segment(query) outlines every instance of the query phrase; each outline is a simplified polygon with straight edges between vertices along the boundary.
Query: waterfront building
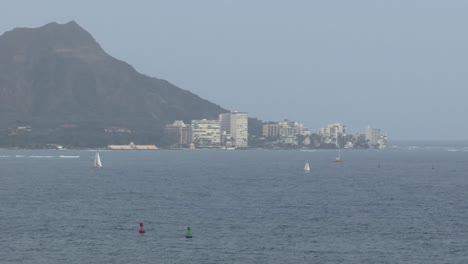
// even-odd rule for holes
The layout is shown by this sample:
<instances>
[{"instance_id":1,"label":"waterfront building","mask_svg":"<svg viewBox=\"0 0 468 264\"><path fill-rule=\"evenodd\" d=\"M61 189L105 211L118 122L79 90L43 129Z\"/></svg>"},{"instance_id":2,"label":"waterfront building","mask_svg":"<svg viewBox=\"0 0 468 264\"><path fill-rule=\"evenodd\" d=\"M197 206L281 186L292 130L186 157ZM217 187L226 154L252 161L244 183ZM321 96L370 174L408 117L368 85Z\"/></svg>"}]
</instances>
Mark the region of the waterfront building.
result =
<instances>
[{"instance_id":1,"label":"waterfront building","mask_svg":"<svg viewBox=\"0 0 468 264\"><path fill-rule=\"evenodd\" d=\"M184 122L180 120L176 120L174 123L166 125L164 129L165 134L175 142L178 146L179 147L188 147L190 144L192 140L192 133L190 125L185 124Z\"/></svg>"},{"instance_id":2,"label":"waterfront building","mask_svg":"<svg viewBox=\"0 0 468 264\"><path fill-rule=\"evenodd\" d=\"M280 138L285 139L283 138L291 137L296 135L295 130L293 126L289 121L285 120L286 121L278 122L279 126L279 134Z\"/></svg>"},{"instance_id":3,"label":"waterfront building","mask_svg":"<svg viewBox=\"0 0 468 264\"><path fill-rule=\"evenodd\" d=\"M285 136L280 139L281 144L290 145L298 145L298 141L296 136Z\"/></svg>"},{"instance_id":4,"label":"waterfront building","mask_svg":"<svg viewBox=\"0 0 468 264\"><path fill-rule=\"evenodd\" d=\"M293 121L283 120L285 121L279 122L278 121L279 127L279 134L281 138L290 137L294 137L299 134L304 130L304 126L302 123Z\"/></svg>"},{"instance_id":5,"label":"waterfront building","mask_svg":"<svg viewBox=\"0 0 468 264\"><path fill-rule=\"evenodd\" d=\"M278 122L271 122L263 124L263 136L273 140L278 140L279 143L284 144L292 144L297 145L298 143L297 139L297 135L307 136L311 134L310 132L302 123L294 121L290 121L286 119L286 120Z\"/></svg>"},{"instance_id":6,"label":"waterfront building","mask_svg":"<svg viewBox=\"0 0 468 264\"><path fill-rule=\"evenodd\" d=\"M329 124L324 127L323 126L320 130L320 135L327 138L336 138L340 135L344 135L346 134L346 130L345 126L340 123L332 123L334 124Z\"/></svg>"},{"instance_id":7,"label":"waterfront building","mask_svg":"<svg viewBox=\"0 0 468 264\"><path fill-rule=\"evenodd\" d=\"M300 132L299 134L303 136L310 136L312 134L310 130L306 128L303 128Z\"/></svg>"},{"instance_id":8,"label":"waterfront building","mask_svg":"<svg viewBox=\"0 0 468 264\"><path fill-rule=\"evenodd\" d=\"M221 133L230 134L232 139L233 146L238 147L248 147L248 116L246 112L242 112L232 111L234 112L219 114L219 121L220 125Z\"/></svg>"},{"instance_id":9,"label":"waterfront building","mask_svg":"<svg viewBox=\"0 0 468 264\"><path fill-rule=\"evenodd\" d=\"M219 114L219 120L221 132L221 134L231 134L231 113L222 113L224 114Z\"/></svg>"},{"instance_id":10,"label":"waterfront building","mask_svg":"<svg viewBox=\"0 0 468 264\"><path fill-rule=\"evenodd\" d=\"M204 119L200 120L192 120L191 123L192 139L192 143L194 143L195 147L219 147L221 144L221 129L219 120L211 120Z\"/></svg>"},{"instance_id":11,"label":"waterfront building","mask_svg":"<svg viewBox=\"0 0 468 264\"><path fill-rule=\"evenodd\" d=\"M381 149L386 147L387 141L387 137L382 133L381 129L375 129L368 126L366 129L365 138L370 146L370 147L377 148Z\"/></svg>"},{"instance_id":12,"label":"waterfront building","mask_svg":"<svg viewBox=\"0 0 468 264\"><path fill-rule=\"evenodd\" d=\"M232 147L234 147L234 141L231 134L227 134L226 131L223 131L221 135L221 145L229 148Z\"/></svg>"},{"instance_id":13,"label":"waterfront building","mask_svg":"<svg viewBox=\"0 0 468 264\"><path fill-rule=\"evenodd\" d=\"M270 123L263 124L262 131L262 135L267 138L274 139L280 138L279 137L279 133L280 125L276 122L268 122Z\"/></svg>"}]
</instances>

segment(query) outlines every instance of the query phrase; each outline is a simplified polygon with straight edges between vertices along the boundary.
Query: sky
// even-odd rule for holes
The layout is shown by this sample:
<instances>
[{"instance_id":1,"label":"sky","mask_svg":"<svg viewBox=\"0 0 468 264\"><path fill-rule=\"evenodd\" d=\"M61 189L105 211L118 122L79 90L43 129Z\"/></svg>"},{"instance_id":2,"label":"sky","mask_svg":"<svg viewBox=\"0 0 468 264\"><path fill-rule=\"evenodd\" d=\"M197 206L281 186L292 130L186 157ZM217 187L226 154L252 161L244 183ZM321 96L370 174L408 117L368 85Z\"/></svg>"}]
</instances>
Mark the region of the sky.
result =
<instances>
[{"instance_id":1,"label":"sky","mask_svg":"<svg viewBox=\"0 0 468 264\"><path fill-rule=\"evenodd\" d=\"M466 116L468 112L468 17L468 0L441 0L340 0L294 0L288 1L266 0L143 0L129 1L107 0L85 0L75 1L53 0L30 1L22 0L1 0L0 33L19 27L38 27L51 22L65 23L74 20L93 35L107 53L132 65L141 73L166 80L228 109L248 112L250 117L257 117L265 121L294 120L301 121L314 132L327 123L341 122L346 125L349 132L363 132L368 125L384 130L390 139L405 140L468 140L468 124Z\"/></svg>"}]
</instances>

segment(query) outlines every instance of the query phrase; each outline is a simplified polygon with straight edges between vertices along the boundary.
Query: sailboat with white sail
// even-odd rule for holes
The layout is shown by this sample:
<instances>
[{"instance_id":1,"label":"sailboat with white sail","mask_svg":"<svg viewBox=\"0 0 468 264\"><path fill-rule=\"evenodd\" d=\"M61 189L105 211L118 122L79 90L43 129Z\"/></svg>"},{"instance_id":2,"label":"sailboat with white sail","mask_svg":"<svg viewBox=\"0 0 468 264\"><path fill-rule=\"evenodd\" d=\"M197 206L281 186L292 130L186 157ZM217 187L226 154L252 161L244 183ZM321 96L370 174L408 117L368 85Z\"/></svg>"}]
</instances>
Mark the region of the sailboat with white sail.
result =
<instances>
[{"instance_id":1,"label":"sailboat with white sail","mask_svg":"<svg viewBox=\"0 0 468 264\"><path fill-rule=\"evenodd\" d=\"M94 162L94 167L97 168L103 168L103 166L100 158L99 151L96 151Z\"/></svg>"},{"instance_id":2,"label":"sailboat with white sail","mask_svg":"<svg viewBox=\"0 0 468 264\"><path fill-rule=\"evenodd\" d=\"M341 155L341 148L338 144L338 156L335 160L335 162L342 162L345 160L342 160Z\"/></svg>"},{"instance_id":3,"label":"sailboat with white sail","mask_svg":"<svg viewBox=\"0 0 468 264\"><path fill-rule=\"evenodd\" d=\"M338 140L339 135L338 134L338 130L336 133L336 145L338 148L338 156L335 160L335 162L343 162L343 160L341 158L341 148L340 144Z\"/></svg>"},{"instance_id":4,"label":"sailboat with white sail","mask_svg":"<svg viewBox=\"0 0 468 264\"><path fill-rule=\"evenodd\" d=\"M304 173L309 173L310 171L310 166L308 162L306 162L304 166Z\"/></svg>"}]
</instances>

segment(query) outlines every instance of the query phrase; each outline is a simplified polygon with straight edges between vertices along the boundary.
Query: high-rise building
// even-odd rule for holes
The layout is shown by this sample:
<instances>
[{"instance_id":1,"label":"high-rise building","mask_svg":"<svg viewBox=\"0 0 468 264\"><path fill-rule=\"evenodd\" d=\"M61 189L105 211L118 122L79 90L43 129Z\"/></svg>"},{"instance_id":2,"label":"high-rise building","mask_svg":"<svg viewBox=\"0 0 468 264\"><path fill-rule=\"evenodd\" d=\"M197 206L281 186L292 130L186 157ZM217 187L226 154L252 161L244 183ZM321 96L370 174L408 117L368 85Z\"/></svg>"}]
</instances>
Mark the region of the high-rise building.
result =
<instances>
[{"instance_id":1,"label":"high-rise building","mask_svg":"<svg viewBox=\"0 0 468 264\"><path fill-rule=\"evenodd\" d=\"M200 120L192 120L191 124L192 132L192 143L197 147L219 147L221 142L221 133L220 124L219 120L211 120L204 119Z\"/></svg>"},{"instance_id":2,"label":"high-rise building","mask_svg":"<svg viewBox=\"0 0 468 264\"><path fill-rule=\"evenodd\" d=\"M271 139L278 139L285 144L295 144L296 140L295 139L298 134L310 135L310 131L307 130L302 123L288 120L286 120L279 122L273 122L267 123L263 125L263 136L267 137Z\"/></svg>"},{"instance_id":3,"label":"high-rise building","mask_svg":"<svg viewBox=\"0 0 468 264\"><path fill-rule=\"evenodd\" d=\"M334 124L329 124L319 130L321 135L329 138L336 137L339 135L344 135L346 132L345 126L339 123L332 123Z\"/></svg>"},{"instance_id":4,"label":"high-rise building","mask_svg":"<svg viewBox=\"0 0 468 264\"><path fill-rule=\"evenodd\" d=\"M219 114L219 120L222 133L230 134L232 138L234 147L248 147L248 117L247 113L234 111L234 112Z\"/></svg>"},{"instance_id":5,"label":"high-rise building","mask_svg":"<svg viewBox=\"0 0 468 264\"><path fill-rule=\"evenodd\" d=\"M275 139L279 138L280 134L280 125L276 122L273 122L269 123L263 124L263 129L262 134L263 136L271 139Z\"/></svg>"},{"instance_id":6,"label":"high-rise building","mask_svg":"<svg viewBox=\"0 0 468 264\"><path fill-rule=\"evenodd\" d=\"M380 148L381 149L386 147L387 139L387 137L382 133L380 129L374 129L369 126L366 128L366 132L365 137L371 147L378 148Z\"/></svg>"},{"instance_id":7,"label":"high-rise building","mask_svg":"<svg viewBox=\"0 0 468 264\"><path fill-rule=\"evenodd\" d=\"M224 114L219 114L219 118L221 133L227 134L231 134L231 113L222 113Z\"/></svg>"},{"instance_id":8,"label":"high-rise building","mask_svg":"<svg viewBox=\"0 0 468 264\"><path fill-rule=\"evenodd\" d=\"M281 138L288 137L294 137L299 134L304 130L304 126L302 123L294 121L290 121L286 119L286 120L279 122L278 121L279 129L279 134Z\"/></svg>"},{"instance_id":9,"label":"high-rise building","mask_svg":"<svg viewBox=\"0 0 468 264\"><path fill-rule=\"evenodd\" d=\"M165 126L164 130L165 134L169 136L175 143L177 143L178 147L186 147L190 145L192 139L191 136L191 130L190 125L186 125L183 121L180 120L176 120L173 124L169 124Z\"/></svg>"}]
</instances>

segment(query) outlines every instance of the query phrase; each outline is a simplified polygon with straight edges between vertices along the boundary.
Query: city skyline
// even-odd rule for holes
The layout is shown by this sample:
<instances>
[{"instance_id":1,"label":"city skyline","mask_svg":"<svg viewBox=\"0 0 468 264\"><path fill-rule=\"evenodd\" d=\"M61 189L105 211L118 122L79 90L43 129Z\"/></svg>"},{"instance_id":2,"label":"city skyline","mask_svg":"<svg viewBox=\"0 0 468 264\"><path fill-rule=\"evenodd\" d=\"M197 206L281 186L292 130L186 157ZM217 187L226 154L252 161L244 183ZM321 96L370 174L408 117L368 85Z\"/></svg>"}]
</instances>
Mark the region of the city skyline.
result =
<instances>
[{"instance_id":1,"label":"city skyline","mask_svg":"<svg viewBox=\"0 0 468 264\"><path fill-rule=\"evenodd\" d=\"M218 119L208 119L190 120L188 125L182 120L175 120L171 123L165 125L164 132L165 136L165 148L185 149L206 148L219 148L232 150L237 148L272 149L292 149L343 148L350 149L355 148L364 149L368 148L383 149L387 148L387 134L379 128L373 128L369 126L365 129L365 133L357 132L349 132L344 124L338 123L331 123L321 127L319 131L310 131L303 123L286 119L282 121L266 121L255 119L248 121L248 113L235 111L219 114ZM250 133L249 122L253 127Z\"/></svg>"}]
</instances>

